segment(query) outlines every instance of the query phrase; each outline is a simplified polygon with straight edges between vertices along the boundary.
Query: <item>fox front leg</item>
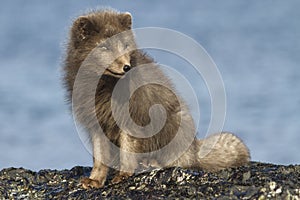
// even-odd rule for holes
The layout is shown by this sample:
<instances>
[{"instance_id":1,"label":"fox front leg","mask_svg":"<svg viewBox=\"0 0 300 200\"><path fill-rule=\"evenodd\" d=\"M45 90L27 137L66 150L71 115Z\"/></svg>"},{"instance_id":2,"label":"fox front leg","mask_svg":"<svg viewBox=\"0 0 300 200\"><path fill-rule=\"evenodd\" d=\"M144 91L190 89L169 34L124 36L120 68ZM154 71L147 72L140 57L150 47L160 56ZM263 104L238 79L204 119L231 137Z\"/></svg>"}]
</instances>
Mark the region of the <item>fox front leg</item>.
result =
<instances>
[{"instance_id":1,"label":"fox front leg","mask_svg":"<svg viewBox=\"0 0 300 200\"><path fill-rule=\"evenodd\" d=\"M122 132L120 135L120 149L122 149L122 151L120 151L120 170L115 176L112 181L112 183L118 183L122 181L133 175L135 170L137 169L138 165L137 159L132 156L129 155L129 152L134 152L135 146L132 138L126 132Z\"/></svg>"},{"instance_id":2,"label":"fox front leg","mask_svg":"<svg viewBox=\"0 0 300 200\"><path fill-rule=\"evenodd\" d=\"M93 150L93 167L90 176L82 179L81 180L82 187L86 189L95 188L100 188L104 186L107 176L109 169L109 167L104 164L103 161L106 157L110 158L110 150L109 145L105 143L105 140L101 140L101 138L99 135L95 134L96 135L92 138Z\"/></svg>"}]
</instances>

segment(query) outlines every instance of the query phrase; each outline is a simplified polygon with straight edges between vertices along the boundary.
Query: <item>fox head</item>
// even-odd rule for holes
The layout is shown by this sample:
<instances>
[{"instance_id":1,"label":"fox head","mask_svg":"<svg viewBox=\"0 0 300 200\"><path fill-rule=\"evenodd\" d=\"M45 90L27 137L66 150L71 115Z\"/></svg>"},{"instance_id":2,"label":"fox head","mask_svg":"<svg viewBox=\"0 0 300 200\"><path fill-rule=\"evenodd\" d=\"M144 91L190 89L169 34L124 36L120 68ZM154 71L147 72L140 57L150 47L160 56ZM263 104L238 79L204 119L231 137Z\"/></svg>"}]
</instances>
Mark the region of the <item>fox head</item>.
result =
<instances>
[{"instance_id":1,"label":"fox head","mask_svg":"<svg viewBox=\"0 0 300 200\"><path fill-rule=\"evenodd\" d=\"M94 55L102 62L99 62L100 67L105 68L104 74L119 78L121 77L132 68L131 57L129 49L136 49L133 35L130 30L131 30L132 20L131 14L127 12L125 13L120 13L108 10L108 11L93 12L85 16L81 16L74 21L71 31L70 40L70 45L73 50L73 54L75 54L77 60L83 61L91 51L96 49ZM123 32L128 30L128 33L118 36L118 34Z\"/></svg>"}]
</instances>

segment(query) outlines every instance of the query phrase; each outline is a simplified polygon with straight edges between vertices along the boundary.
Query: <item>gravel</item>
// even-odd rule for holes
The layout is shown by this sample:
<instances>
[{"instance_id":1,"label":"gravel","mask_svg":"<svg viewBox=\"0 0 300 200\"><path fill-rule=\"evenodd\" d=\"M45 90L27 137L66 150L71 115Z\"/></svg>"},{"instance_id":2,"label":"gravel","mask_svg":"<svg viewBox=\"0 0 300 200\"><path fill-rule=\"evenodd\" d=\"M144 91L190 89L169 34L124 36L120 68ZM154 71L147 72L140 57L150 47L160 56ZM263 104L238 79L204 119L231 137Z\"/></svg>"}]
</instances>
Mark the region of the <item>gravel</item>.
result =
<instances>
[{"instance_id":1,"label":"gravel","mask_svg":"<svg viewBox=\"0 0 300 200\"><path fill-rule=\"evenodd\" d=\"M104 188L86 190L80 187L80 178L90 175L91 167L86 167L76 166L69 170L41 170L37 172L21 168L7 168L0 171L0 199L257 199L261 200L266 199L292 199L296 200L300 199L300 165L292 165L286 166L254 162L252 162L247 166L243 166L238 168L228 169L215 173L211 173L198 170L192 170L179 168L157 169L130 177L130 178L118 184L112 185L107 182ZM113 174L111 173L108 178L111 179Z\"/></svg>"}]
</instances>

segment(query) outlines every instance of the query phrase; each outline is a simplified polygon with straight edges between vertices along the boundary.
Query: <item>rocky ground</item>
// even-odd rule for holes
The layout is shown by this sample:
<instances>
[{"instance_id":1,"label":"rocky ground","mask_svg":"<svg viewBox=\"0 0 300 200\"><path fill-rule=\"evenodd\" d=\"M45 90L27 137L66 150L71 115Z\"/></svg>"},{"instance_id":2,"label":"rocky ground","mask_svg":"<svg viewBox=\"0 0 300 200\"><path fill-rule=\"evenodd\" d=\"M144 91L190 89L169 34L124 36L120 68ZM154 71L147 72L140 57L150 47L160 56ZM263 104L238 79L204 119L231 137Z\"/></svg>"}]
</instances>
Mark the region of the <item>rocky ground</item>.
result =
<instances>
[{"instance_id":1,"label":"rocky ground","mask_svg":"<svg viewBox=\"0 0 300 200\"><path fill-rule=\"evenodd\" d=\"M160 170L155 170L136 175L118 184L112 185L107 183L104 188L86 190L81 188L79 181L81 177L88 176L91 168L87 167L75 167L70 170L43 170L35 172L21 168L8 168L0 171L0 199L105 199L182 199L186 198L191 199L287 199L300 199L300 165L286 166L252 162L249 166L245 166L233 169L229 169L214 173L176 168Z\"/></svg>"}]
</instances>

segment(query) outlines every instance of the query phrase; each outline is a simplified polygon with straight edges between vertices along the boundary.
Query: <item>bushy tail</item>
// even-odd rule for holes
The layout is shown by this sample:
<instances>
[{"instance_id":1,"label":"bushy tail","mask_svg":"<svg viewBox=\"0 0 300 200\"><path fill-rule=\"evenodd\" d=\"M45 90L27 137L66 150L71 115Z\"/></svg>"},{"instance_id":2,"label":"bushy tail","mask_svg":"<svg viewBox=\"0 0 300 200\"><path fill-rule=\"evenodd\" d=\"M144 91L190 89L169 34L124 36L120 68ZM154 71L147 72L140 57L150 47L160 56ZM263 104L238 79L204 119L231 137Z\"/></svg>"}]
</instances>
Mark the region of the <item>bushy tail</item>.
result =
<instances>
[{"instance_id":1,"label":"bushy tail","mask_svg":"<svg viewBox=\"0 0 300 200\"><path fill-rule=\"evenodd\" d=\"M176 161L171 166L178 166L186 168L199 168L208 171L217 171L223 169L232 167L236 167L247 164L250 160L250 156L249 151L245 144L236 136L231 133L224 132L224 133L212 135L202 140L195 140L189 150L184 154Z\"/></svg>"},{"instance_id":2,"label":"bushy tail","mask_svg":"<svg viewBox=\"0 0 300 200\"><path fill-rule=\"evenodd\" d=\"M202 140L197 140L197 148L198 146L197 156L200 162L200 167L205 170L215 171L226 168L233 167L237 167L245 164L250 161L250 156L249 151L245 144L236 136L230 133L222 133L220 134L216 134Z\"/></svg>"}]
</instances>

